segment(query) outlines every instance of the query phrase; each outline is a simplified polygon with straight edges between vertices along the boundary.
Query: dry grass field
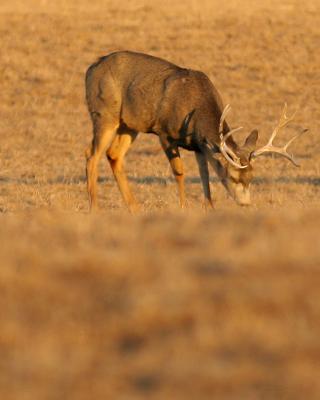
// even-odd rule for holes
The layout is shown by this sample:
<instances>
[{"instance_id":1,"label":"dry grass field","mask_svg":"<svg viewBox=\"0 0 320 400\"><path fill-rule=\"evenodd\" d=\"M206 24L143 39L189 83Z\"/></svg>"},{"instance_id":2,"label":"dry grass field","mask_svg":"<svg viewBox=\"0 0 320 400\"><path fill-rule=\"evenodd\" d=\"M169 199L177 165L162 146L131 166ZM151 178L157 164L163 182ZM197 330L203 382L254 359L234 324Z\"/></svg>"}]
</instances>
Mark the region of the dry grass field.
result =
<instances>
[{"instance_id":1,"label":"dry grass field","mask_svg":"<svg viewBox=\"0 0 320 400\"><path fill-rule=\"evenodd\" d=\"M186 0L182 1L67 0L2 0L0 7L0 299L0 400L179 399L320 399L320 202L320 51L319 0L251 1ZM132 217L125 209L107 163L103 160L100 166L99 192L100 214L89 215L85 183L84 151L91 139L91 126L84 99L84 75L88 66L101 56L118 49L143 51L207 73L221 93L225 103L232 104L231 125L245 126L243 135L254 128L260 129L259 143L265 144L286 100L290 113L299 108L295 121L280 137L285 140L304 127L311 130L291 147L302 167L296 168L278 156L257 159L252 190L253 207L242 210L231 201L213 174L211 182L216 206L216 212L203 213L200 181L193 153L182 152L186 171L187 211L179 211L175 183L156 137L140 134L127 157L126 169L133 189L141 205L141 214Z\"/></svg>"}]
</instances>

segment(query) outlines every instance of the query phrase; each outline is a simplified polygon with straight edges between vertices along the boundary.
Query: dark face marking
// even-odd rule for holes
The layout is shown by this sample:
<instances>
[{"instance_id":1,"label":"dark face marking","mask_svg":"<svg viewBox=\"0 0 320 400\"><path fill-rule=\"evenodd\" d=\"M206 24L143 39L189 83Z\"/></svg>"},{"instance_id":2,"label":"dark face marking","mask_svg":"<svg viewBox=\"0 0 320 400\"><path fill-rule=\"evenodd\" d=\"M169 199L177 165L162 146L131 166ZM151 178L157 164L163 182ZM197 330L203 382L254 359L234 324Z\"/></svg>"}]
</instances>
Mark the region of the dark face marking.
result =
<instances>
[{"instance_id":1,"label":"dark face marking","mask_svg":"<svg viewBox=\"0 0 320 400\"><path fill-rule=\"evenodd\" d=\"M241 170L236 168L230 164L228 164L227 167L227 176L230 180L236 184L240 183L247 187L249 186L253 178L253 169L251 165L249 164L247 168Z\"/></svg>"}]
</instances>

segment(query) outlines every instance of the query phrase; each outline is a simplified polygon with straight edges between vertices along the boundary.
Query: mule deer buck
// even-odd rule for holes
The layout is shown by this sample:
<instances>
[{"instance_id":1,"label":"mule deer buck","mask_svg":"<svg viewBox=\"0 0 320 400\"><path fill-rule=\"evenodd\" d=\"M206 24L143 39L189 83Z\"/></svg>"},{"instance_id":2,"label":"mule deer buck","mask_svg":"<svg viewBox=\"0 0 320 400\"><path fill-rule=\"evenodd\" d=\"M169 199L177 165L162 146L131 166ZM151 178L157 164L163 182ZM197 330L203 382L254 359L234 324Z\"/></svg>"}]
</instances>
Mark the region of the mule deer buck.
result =
<instances>
[{"instance_id":1,"label":"mule deer buck","mask_svg":"<svg viewBox=\"0 0 320 400\"><path fill-rule=\"evenodd\" d=\"M195 153L203 188L206 206L213 206L210 191L208 166L209 162L228 192L239 205L250 205L250 183L253 177L253 159L265 153L276 153L286 158L296 165L295 159L287 151L288 147L302 132L295 136L283 147L273 146L273 141L280 129L286 126L293 118L286 117L286 104L279 122L266 145L256 150L258 134L257 130L252 130L241 147L236 143L232 135L240 129L230 129L225 119L230 109L229 105L223 108L221 97L207 76L201 72L179 67L167 61L149 55L122 50L103 57L89 68L86 75L86 98L93 125L93 138L91 147L86 151L87 163L87 185L91 209L97 205L96 183L98 162L105 151L124 201L132 212L138 206L130 190L123 168L123 161L126 153L139 132L158 134L163 149L169 161L178 186L181 207L185 206L184 173L179 151L179 147L196 152Z\"/></svg>"}]
</instances>

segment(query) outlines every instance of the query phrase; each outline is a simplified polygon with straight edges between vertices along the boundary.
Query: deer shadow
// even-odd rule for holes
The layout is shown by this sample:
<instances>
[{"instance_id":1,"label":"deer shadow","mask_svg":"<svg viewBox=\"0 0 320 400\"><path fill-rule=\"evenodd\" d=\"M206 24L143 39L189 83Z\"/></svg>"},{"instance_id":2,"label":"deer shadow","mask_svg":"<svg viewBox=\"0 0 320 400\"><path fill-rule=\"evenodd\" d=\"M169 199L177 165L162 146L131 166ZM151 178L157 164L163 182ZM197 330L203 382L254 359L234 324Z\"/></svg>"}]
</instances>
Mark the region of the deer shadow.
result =
<instances>
[{"instance_id":1,"label":"deer shadow","mask_svg":"<svg viewBox=\"0 0 320 400\"><path fill-rule=\"evenodd\" d=\"M32 177L28 177L14 178L6 176L0 176L0 185L3 184L39 185L54 185L58 184L73 185L86 183L86 177L81 175L82 176L73 176L69 177L65 176L58 176L54 178L50 178L45 180ZM301 176L295 177L281 176L274 178L260 176L253 179L252 184L258 186L268 184L283 184L288 185L292 184L312 186L316 187L320 186L320 177L316 176ZM139 185L152 185L156 184L165 186L175 182L174 177L165 177L149 175L140 177L132 176L128 175L128 180ZM186 176L185 180L186 184L200 184L201 182L200 177L194 176ZM115 182L112 176L104 176L98 178L98 182L101 183L111 184ZM217 177L210 177L210 183L216 183L220 182Z\"/></svg>"}]
</instances>

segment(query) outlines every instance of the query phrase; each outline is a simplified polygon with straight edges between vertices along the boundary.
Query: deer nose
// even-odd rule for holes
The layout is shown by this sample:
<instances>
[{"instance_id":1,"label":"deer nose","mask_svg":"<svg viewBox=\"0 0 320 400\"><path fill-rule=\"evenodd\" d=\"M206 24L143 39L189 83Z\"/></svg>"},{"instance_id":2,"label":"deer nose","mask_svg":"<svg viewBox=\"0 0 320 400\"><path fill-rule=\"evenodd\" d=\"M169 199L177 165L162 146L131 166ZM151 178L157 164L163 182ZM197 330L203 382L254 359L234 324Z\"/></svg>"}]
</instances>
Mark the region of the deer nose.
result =
<instances>
[{"instance_id":1,"label":"deer nose","mask_svg":"<svg viewBox=\"0 0 320 400\"><path fill-rule=\"evenodd\" d=\"M237 203L241 206L248 206L251 204L251 200L249 188L247 187L243 187L242 185L237 187L236 199Z\"/></svg>"},{"instance_id":2,"label":"deer nose","mask_svg":"<svg viewBox=\"0 0 320 400\"><path fill-rule=\"evenodd\" d=\"M251 200L249 195L249 198L242 198L237 200L237 204L241 206L242 207L247 207L251 205Z\"/></svg>"}]
</instances>

